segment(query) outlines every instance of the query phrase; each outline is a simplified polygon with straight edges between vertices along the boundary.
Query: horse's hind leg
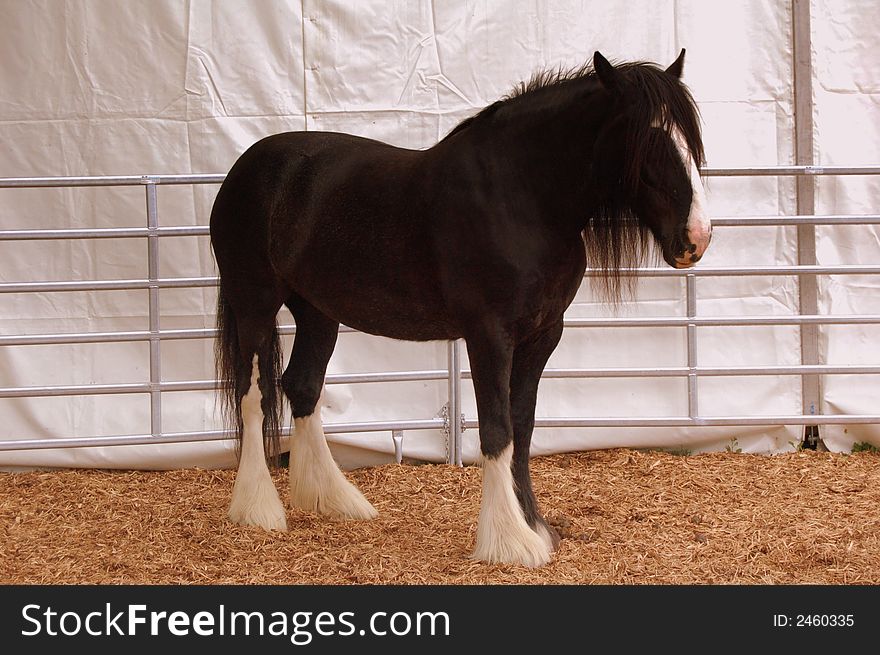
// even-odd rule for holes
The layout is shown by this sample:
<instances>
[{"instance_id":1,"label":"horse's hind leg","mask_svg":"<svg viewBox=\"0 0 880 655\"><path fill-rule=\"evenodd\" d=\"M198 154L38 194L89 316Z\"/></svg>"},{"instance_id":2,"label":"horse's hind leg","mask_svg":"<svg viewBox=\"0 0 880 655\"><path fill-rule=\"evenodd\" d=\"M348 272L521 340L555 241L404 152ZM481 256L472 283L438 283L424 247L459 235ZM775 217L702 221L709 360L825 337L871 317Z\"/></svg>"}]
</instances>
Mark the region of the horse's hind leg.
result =
<instances>
[{"instance_id":1,"label":"horse's hind leg","mask_svg":"<svg viewBox=\"0 0 880 655\"><path fill-rule=\"evenodd\" d=\"M289 469L290 501L292 506L340 519L373 519L378 513L356 487L348 481L334 460L325 439L320 411L320 401L327 365L335 346L339 324L321 313L296 294L286 302L296 321L296 334L289 364L282 377L282 387L291 403L294 425L290 443L290 462Z\"/></svg>"},{"instance_id":2,"label":"horse's hind leg","mask_svg":"<svg viewBox=\"0 0 880 655\"><path fill-rule=\"evenodd\" d=\"M536 567L549 562L552 546L530 526L518 499L512 466L514 449L510 394L513 347L501 335L482 335L466 337L477 404L483 472L482 495L474 558L485 561L515 563Z\"/></svg>"},{"instance_id":3,"label":"horse's hind leg","mask_svg":"<svg viewBox=\"0 0 880 655\"><path fill-rule=\"evenodd\" d=\"M270 530L286 530L286 513L268 469L266 461L264 441L264 406L268 412L274 411L266 404L272 402L277 381L273 379L277 354L277 337L274 333L274 313L269 313L270 319L266 321L251 322L239 319L237 323L237 339L238 359L234 381L236 409L240 412L241 438L239 462L228 512L229 519L235 523L258 526Z\"/></svg>"},{"instance_id":4,"label":"horse's hind leg","mask_svg":"<svg viewBox=\"0 0 880 655\"><path fill-rule=\"evenodd\" d=\"M538 334L518 345L514 351L510 390L514 440L513 463L513 473L518 499L526 520L530 527L538 533L551 549L555 549L559 541L559 537L555 530L547 524L540 512L532 488L529 466L529 451L534 425L538 386L544 368L550 356L556 347L562 335L563 325L561 321L549 329Z\"/></svg>"},{"instance_id":5,"label":"horse's hind leg","mask_svg":"<svg viewBox=\"0 0 880 655\"><path fill-rule=\"evenodd\" d=\"M259 369L258 356L254 355L249 390L241 399L241 415L243 427L239 465L234 484L228 515L233 522L245 525L254 525L270 530L287 530L286 513L266 464L262 427L264 415L261 406L262 396L259 386Z\"/></svg>"}]
</instances>

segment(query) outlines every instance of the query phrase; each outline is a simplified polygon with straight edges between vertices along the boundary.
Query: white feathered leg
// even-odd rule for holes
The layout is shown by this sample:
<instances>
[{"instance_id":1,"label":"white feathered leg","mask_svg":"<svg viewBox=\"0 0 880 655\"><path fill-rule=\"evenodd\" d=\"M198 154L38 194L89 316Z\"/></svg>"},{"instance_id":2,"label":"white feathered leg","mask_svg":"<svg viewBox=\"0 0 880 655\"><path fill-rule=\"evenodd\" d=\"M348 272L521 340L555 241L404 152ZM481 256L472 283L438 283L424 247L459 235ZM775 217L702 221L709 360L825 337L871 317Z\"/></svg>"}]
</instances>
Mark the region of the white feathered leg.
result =
<instances>
[{"instance_id":1,"label":"white feathered leg","mask_svg":"<svg viewBox=\"0 0 880 655\"><path fill-rule=\"evenodd\" d=\"M254 355L251 382L248 392L243 398L241 406L243 430L239 465L234 484L228 516L231 521L241 524L257 526L270 530L286 531L287 527L285 510L266 464L262 429L263 417L261 406L261 394L258 383L259 379L258 358Z\"/></svg>"},{"instance_id":2,"label":"white feathered leg","mask_svg":"<svg viewBox=\"0 0 880 655\"><path fill-rule=\"evenodd\" d=\"M520 564L531 567L538 567L550 561L552 549L549 533L539 534L528 525L515 493L511 465L513 445L511 444L495 458L484 458L482 463L483 475L481 507L478 522L476 545L473 558L487 562Z\"/></svg>"},{"instance_id":3,"label":"white feathered leg","mask_svg":"<svg viewBox=\"0 0 880 655\"><path fill-rule=\"evenodd\" d=\"M323 431L319 402L313 413L308 416L294 419L294 433L291 438L289 476L291 505L310 512L315 512L338 519L366 520L377 517L377 512L356 487L347 480L333 458Z\"/></svg>"}]
</instances>

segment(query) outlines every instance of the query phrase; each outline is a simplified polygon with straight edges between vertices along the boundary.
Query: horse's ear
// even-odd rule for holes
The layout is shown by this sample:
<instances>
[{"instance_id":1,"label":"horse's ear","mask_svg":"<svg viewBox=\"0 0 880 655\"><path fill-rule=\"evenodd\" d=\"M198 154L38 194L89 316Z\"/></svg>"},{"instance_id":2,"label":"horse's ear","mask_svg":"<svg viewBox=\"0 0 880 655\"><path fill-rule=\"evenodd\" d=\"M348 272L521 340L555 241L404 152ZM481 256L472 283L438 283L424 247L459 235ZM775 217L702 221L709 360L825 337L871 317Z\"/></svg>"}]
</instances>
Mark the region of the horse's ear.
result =
<instances>
[{"instance_id":1,"label":"horse's ear","mask_svg":"<svg viewBox=\"0 0 880 655\"><path fill-rule=\"evenodd\" d=\"M619 84L619 74L610 62L598 51L595 51L593 60L596 73L600 81L605 88L610 91L616 91Z\"/></svg>"},{"instance_id":2,"label":"horse's ear","mask_svg":"<svg viewBox=\"0 0 880 655\"><path fill-rule=\"evenodd\" d=\"M682 76L685 53L685 49L683 47L678 57L666 70L667 73L675 77L680 79Z\"/></svg>"}]
</instances>

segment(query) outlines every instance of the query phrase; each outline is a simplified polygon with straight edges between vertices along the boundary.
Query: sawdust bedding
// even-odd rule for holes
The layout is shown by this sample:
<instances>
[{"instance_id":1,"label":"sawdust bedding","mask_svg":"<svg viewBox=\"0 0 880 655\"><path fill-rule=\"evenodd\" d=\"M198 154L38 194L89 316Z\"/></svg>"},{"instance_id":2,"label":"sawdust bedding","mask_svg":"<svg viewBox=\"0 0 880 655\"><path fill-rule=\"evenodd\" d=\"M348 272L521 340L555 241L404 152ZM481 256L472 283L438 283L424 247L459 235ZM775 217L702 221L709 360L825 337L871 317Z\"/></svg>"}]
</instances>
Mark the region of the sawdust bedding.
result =
<instances>
[{"instance_id":1,"label":"sawdust bedding","mask_svg":"<svg viewBox=\"0 0 880 655\"><path fill-rule=\"evenodd\" d=\"M723 453L686 456L620 449L543 457L532 460L536 493L550 522L557 526L563 538L551 564L537 570L514 565L489 565L471 560L480 495L480 470L474 467L388 465L347 472L381 514L371 522L335 522L297 510L288 510L288 533L271 532L235 525L224 519L235 471L194 469L165 472L77 470L0 474L0 582L7 584L856 584L880 584L880 455L874 453L842 454L803 452L771 456ZM286 498L287 472L282 469L272 472L276 484Z\"/></svg>"}]
</instances>

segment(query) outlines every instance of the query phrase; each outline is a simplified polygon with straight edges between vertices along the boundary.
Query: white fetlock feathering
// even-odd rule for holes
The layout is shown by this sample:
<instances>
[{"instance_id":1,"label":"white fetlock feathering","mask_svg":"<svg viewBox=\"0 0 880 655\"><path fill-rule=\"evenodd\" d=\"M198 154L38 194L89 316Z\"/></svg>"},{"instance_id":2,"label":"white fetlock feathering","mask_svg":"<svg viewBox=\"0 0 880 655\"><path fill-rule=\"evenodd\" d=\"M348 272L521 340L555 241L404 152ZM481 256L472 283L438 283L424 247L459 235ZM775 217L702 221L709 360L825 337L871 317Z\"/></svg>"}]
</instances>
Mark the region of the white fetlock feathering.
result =
<instances>
[{"instance_id":1,"label":"white fetlock feathering","mask_svg":"<svg viewBox=\"0 0 880 655\"><path fill-rule=\"evenodd\" d=\"M285 510L266 464L262 430L263 414L261 407L261 394L258 383L259 378L258 357L254 355L251 382L248 392L242 399L241 408L243 427L239 465L234 484L228 515L229 519L237 524L258 526L268 530L278 530L285 531L287 527Z\"/></svg>"},{"instance_id":2,"label":"white fetlock feathering","mask_svg":"<svg viewBox=\"0 0 880 655\"><path fill-rule=\"evenodd\" d=\"M528 525L514 490L514 484L511 468L513 448L511 443L497 458L483 458L483 472L482 497L477 532L476 547L472 557L479 560L495 563L513 563L533 567L538 567L550 561L552 549L552 541L548 532L544 530L545 535L539 534Z\"/></svg>"},{"instance_id":3,"label":"white fetlock feathering","mask_svg":"<svg viewBox=\"0 0 880 655\"><path fill-rule=\"evenodd\" d=\"M378 513L355 486L347 480L333 458L323 431L319 404L310 416L294 419L294 432L290 441L290 459L289 476L291 505L304 510L318 513L337 519L366 520L375 518Z\"/></svg>"}]
</instances>

